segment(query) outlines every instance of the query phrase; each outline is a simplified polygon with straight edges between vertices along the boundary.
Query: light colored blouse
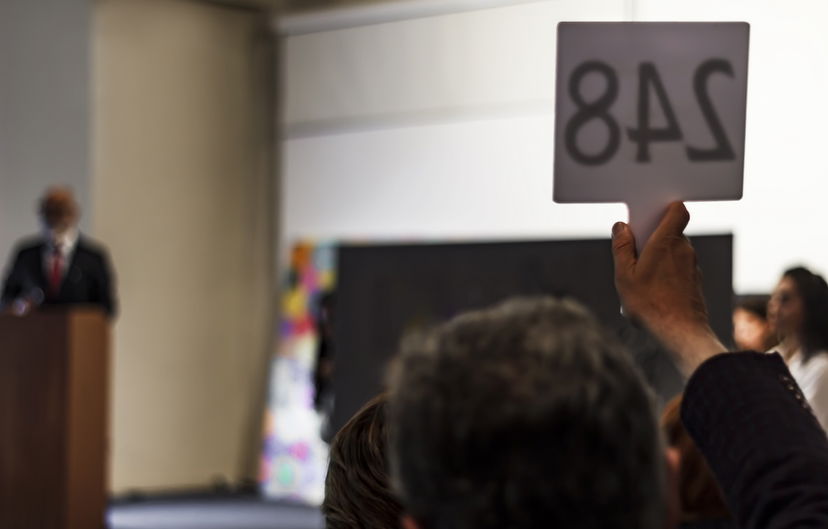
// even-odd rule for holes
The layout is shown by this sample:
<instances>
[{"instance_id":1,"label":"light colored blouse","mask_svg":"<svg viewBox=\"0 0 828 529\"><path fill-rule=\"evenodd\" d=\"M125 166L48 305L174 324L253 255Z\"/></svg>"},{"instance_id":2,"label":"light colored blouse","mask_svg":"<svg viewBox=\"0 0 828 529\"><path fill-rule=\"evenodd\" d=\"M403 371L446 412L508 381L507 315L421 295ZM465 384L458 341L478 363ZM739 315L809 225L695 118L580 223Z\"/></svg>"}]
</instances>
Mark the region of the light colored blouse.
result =
<instances>
[{"instance_id":1,"label":"light colored blouse","mask_svg":"<svg viewBox=\"0 0 828 529\"><path fill-rule=\"evenodd\" d=\"M804 363L801 351L796 351L788 361L788 367L794 379L800 387L806 400L807 400L823 430L828 431L828 352L820 351L811 356L810 360Z\"/></svg>"}]
</instances>

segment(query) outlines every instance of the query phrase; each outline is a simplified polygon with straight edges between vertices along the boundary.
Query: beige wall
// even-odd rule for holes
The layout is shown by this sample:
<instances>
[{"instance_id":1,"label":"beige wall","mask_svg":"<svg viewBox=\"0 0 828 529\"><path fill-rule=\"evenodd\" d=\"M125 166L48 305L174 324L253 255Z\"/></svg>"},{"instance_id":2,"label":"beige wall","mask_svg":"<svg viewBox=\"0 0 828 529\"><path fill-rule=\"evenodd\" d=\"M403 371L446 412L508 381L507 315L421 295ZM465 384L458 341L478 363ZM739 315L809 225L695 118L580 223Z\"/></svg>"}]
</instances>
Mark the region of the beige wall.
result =
<instances>
[{"instance_id":1,"label":"beige wall","mask_svg":"<svg viewBox=\"0 0 828 529\"><path fill-rule=\"evenodd\" d=\"M204 486L220 475L230 480L254 476L271 338L274 242L271 171L269 57L265 15L177 0L100 0L94 4L94 140L92 198L95 235L109 246L117 273L121 310L115 329L113 386L111 487L115 493L132 489L155 490Z\"/></svg>"}]
</instances>

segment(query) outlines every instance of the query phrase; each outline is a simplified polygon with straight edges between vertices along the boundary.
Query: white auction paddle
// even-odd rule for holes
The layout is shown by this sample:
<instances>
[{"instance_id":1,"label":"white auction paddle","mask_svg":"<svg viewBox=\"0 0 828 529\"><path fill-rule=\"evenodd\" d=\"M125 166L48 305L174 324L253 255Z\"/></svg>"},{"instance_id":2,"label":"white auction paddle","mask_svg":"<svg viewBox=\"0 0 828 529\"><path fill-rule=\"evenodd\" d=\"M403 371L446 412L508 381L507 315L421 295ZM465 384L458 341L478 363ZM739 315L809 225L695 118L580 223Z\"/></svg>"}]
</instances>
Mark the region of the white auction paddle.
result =
<instances>
[{"instance_id":1,"label":"white auction paddle","mask_svg":"<svg viewBox=\"0 0 828 529\"><path fill-rule=\"evenodd\" d=\"M704 23L636 22L614 23L564 23L558 24L554 184L554 201L561 203L626 202L630 220L639 253L657 225L668 204L673 201L736 200L742 197L744 158L749 25L743 22Z\"/></svg>"}]
</instances>

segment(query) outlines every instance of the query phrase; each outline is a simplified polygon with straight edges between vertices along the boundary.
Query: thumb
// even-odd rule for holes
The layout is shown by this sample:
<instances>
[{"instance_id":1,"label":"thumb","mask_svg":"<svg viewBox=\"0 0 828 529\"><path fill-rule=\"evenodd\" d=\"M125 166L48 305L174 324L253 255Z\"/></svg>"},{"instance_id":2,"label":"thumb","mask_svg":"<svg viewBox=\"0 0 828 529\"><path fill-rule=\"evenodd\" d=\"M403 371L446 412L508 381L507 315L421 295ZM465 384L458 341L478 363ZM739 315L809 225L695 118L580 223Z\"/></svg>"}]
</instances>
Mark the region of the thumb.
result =
<instances>
[{"instance_id":1,"label":"thumb","mask_svg":"<svg viewBox=\"0 0 828 529\"><path fill-rule=\"evenodd\" d=\"M635 246L635 240L632 231L628 225L622 222L616 222L612 229L612 251L616 278L620 278L632 272L637 260Z\"/></svg>"}]
</instances>

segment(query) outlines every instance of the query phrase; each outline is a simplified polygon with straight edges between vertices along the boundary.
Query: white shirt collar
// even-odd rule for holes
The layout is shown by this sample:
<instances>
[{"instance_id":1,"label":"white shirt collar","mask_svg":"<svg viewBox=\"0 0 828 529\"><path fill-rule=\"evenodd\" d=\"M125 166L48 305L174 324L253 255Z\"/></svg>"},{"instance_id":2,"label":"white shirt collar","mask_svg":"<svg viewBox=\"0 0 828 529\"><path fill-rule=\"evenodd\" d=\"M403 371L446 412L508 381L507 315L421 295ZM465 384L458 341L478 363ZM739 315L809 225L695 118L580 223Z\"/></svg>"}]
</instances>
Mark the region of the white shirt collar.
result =
<instances>
[{"instance_id":1,"label":"white shirt collar","mask_svg":"<svg viewBox=\"0 0 828 529\"><path fill-rule=\"evenodd\" d=\"M68 255L73 252L78 240L79 236L78 230L73 228L69 230L60 237L54 237L51 233L47 232L48 247L51 249L53 244L56 242L60 244L62 255Z\"/></svg>"}]
</instances>

